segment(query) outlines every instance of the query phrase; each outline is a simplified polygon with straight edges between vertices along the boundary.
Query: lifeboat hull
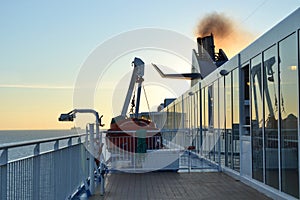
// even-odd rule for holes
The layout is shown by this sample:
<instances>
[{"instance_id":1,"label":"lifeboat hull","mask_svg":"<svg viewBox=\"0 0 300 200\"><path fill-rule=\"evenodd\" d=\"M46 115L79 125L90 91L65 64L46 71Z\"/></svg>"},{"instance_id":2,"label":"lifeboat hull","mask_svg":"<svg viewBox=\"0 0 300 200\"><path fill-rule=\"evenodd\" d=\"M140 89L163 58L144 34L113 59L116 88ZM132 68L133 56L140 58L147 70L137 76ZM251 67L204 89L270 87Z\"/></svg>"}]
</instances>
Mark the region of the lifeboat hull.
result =
<instances>
[{"instance_id":1,"label":"lifeboat hull","mask_svg":"<svg viewBox=\"0 0 300 200\"><path fill-rule=\"evenodd\" d=\"M144 119L128 118L129 119L124 119L116 122L112 122L110 129L106 132L106 136L108 144L108 150L111 152L116 152L123 151L135 153L146 153L147 150L151 150L158 149L162 148L162 139L161 134L155 126L153 122Z\"/></svg>"}]
</instances>

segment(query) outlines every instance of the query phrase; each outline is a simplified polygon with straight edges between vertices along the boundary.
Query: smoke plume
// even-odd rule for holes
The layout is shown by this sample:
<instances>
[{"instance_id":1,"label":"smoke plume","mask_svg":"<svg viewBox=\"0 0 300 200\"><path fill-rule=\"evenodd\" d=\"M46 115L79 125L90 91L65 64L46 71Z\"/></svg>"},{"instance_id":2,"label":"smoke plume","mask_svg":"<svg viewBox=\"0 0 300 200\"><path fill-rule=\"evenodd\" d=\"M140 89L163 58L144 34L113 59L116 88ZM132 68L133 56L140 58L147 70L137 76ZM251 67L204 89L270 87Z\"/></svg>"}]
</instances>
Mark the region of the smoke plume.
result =
<instances>
[{"instance_id":1,"label":"smoke plume","mask_svg":"<svg viewBox=\"0 0 300 200\"><path fill-rule=\"evenodd\" d=\"M254 37L250 32L245 30L242 26L242 24L230 18L222 13L218 13L214 12L209 14L208 14L201 19L197 25L196 32L196 37L202 37L210 35L211 33L214 35L214 39L217 52L220 47L224 50L228 57L232 57L248 45L253 41Z\"/></svg>"}]
</instances>

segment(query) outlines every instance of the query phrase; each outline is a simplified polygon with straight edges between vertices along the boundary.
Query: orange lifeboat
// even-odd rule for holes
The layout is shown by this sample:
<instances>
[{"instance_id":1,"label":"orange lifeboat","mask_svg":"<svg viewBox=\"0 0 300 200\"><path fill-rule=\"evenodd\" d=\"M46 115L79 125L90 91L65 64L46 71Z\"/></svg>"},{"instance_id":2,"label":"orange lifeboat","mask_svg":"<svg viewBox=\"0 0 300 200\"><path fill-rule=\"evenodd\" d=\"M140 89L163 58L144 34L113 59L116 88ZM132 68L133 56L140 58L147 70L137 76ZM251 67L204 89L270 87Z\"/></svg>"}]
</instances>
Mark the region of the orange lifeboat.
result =
<instances>
[{"instance_id":1,"label":"orange lifeboat","mask_svg":"<svg viewBox=\"0 0 300 200\"><path fill-rule=\"evenodd\" d=\"M120 116L112 119L110 126L110 129L107 131L106 136L110 143L111 147L110 149L115 149L122 150L130 152L137 152L142 153L147 150L160 149L162 146L162 140L161 135L159 131L153 122L147 119L137 118L123 118Z\"/></svg>"}]
</instances>

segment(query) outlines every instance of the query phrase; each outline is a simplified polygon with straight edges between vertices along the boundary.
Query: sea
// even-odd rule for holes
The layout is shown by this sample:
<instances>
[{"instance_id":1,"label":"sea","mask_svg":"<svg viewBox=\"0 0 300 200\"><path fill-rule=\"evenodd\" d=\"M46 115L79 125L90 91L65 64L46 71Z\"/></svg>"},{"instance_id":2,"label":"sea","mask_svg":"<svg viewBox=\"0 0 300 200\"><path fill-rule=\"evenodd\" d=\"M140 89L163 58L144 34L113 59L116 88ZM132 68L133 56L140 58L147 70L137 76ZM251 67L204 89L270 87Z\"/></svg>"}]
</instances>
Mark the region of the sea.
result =
<instances>
[{"instance_id":1,"label":"sea","mask_svg":"<svg viewBox=\"0 0 300 200\"><path fill-rule=\"evenodd\" d=\"M32 141L42 139L47 139L65 136L76 135L80 134L85 132L85 130L77 129L71 129L67 130L0 130L0 146L15 143L28 141ZM30 145L28 146L18 147L9 149L8 152L8 159L9 161L18 159L33 155L34 145ZM53 149L54 147L54 143L56 142L50 142L46 143L41 143L40 146L40 150L41 152L45 152ZM61 140L59 144L60 147L68 145L67 144L67 140ZM74 142L76 142L77 138L73 138ZM1 154L1 149L0 152Z\"/></svg>"}]
</instances>

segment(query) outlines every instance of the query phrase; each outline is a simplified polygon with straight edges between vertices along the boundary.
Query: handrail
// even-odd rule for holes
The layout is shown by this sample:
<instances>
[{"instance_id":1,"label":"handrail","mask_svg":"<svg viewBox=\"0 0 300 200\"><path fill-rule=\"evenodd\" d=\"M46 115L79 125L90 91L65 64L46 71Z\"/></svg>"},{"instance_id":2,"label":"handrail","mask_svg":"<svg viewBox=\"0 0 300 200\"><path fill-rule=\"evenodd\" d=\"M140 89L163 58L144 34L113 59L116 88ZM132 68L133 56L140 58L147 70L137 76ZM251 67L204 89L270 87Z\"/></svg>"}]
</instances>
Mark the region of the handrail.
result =
<instances>
[{"instance_id":1,"label":"handrail","mask_svg":"<svg viewBox=\"0 0 300 200\"><path fill-rule=\"evenodd\" d=\"M43 143L52 142L54 141L68 139L73 138L80 137L85 135L85 132L84 134L80 134L74 135L64 136L48 138L42 139L32 140L20 142L15 142L4 144L0 144L0 150L9 148L13 148L23 146L34 145L32 144Z\"/></svg>"},{"instance_id":2,"label":"handrail","mask_svg":"<svg viewBox=\"0 0 300 200\"><path fill-rule=\"evenodd\" d=\"M177 131L184 132L189 132L189 129L159 129L155 130L144 130L148 133L154 133L161 132L159 133L174 132L179 132ZM100 132L107 133L117 133L115 134L120 133L136 133L136 130L122 130L124 131L120 130L121 131L104 130L106 131L102 131Z\"/></svg>"}]
</instances>

